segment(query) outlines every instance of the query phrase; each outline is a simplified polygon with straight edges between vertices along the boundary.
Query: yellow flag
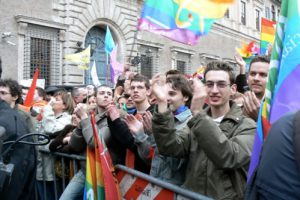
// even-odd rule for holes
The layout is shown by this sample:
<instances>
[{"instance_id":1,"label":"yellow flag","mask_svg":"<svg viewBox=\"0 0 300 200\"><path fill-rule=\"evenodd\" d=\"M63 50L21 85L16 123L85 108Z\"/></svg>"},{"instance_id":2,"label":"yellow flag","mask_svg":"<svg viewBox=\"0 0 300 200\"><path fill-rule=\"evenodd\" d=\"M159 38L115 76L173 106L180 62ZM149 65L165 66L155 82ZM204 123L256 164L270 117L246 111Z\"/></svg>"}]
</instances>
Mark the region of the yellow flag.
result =
<instances>
[{"instance_id":1,"label":"yellow flag","mask_svg":"<svg viewBox=\"0 0 300 200\"><path fill-rule=\"evenodd\" d=\"M65 55L65 59L78 65L78 68L82 69L86 69L85 70L89 68L90 58L90 47L89 45L86 49L81 52L73 54Z\"/></svg>"}]
</instances>

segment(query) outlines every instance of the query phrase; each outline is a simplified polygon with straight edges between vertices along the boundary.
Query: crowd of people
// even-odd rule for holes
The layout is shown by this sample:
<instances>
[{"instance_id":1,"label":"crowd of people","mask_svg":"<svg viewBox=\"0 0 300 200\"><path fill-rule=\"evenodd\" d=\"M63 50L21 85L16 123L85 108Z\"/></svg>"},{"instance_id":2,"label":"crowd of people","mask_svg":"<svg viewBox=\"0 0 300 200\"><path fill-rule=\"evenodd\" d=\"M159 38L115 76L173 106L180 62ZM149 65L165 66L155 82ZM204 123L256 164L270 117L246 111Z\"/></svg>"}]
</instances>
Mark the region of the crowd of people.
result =
<instances>
[{"instance_id":1,"label":"crowd of people","mask_svg":"<svg viewBox=\"0 0 300 200\"><path fill-rule=\"evenodd\" d=\"M51 139L49 145L36 147L35 152L31 146L12 153L12 161L20 167L14 170L22 175L15 175L1 197L12 199L33 199L33 187L35 182L39 199L44 199L44 189L43 181L46 181L47 199L54 199L54 174L51 168L54 161L52 157L41 153L40 149L86 156L86 146L94 148L93 128L91 122L91 113L95 114L96 122L100 137L109 151L113 164L121 164L167 182L215 199L243 199L245 195L248 168L250 163L259 110L263 99L268 75L270 59L266 56L257 56L251 62L247 76L245 72L246 64L240 57L236 56L237 63L240 68L240 73L236 76L232 67L228 63L221 61L212 61L206 65L202 80L197 77L190 78L176 70L171 70L163 74L157 74L150 80L143 75L131 72L127 65L114 88L104 85L97 87L92 85L75 87L70 91L52 86L47 89L37 88L29 110L22 106L29 88L21 87L17 81L10 79L0 79L0 89L1 109L12 110L18 119L20 128L11 131L10 140L25 133L36 132L48 135ZM274 193L266 187L266 182L261 181L257 185L253 177L247 196L248 199L284 199L285 191L292 196L288 199L295 199L292 195L299 195L299 171L294 171L290 175L294 180L289 187L282 188ZM82 199L84 190L86 167L85 162L80 162L80 169L70 181L59 198L63 200ZM264 151L261 162L266 167L260 167L255 175L261 180L266 180L261 177L266 173L269 160L264 160ZM0 125L6 127L10 118L6 117L0 121ZM270 173L269 181L276 178L276 172ZM288 163L297 170L295 159ZM18 193L11 192L16 190L18 186ZM266 147L265 151L273 151Z\"/></svg>"}]
</instances>

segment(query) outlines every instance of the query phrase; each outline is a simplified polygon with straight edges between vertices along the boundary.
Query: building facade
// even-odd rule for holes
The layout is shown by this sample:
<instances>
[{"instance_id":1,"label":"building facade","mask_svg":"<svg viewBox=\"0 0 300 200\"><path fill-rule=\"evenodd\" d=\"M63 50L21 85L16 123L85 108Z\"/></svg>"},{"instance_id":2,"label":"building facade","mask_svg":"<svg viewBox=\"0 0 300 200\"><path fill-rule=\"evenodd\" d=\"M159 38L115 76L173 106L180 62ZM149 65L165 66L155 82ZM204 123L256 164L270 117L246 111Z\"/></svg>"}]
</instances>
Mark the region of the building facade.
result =
<instances>
[{"instance_id":1,"label":"building facade","mask_svg":"<svg viewBox=\"0 0 300 200\"><path fill-rule=\"evenodd\" d=\"M145 31L137 31L137 23L144 1L140 0L12 0L8 1L0 0L0 56L2 60L3 78L11 78L19 80L32 78L35 68L40 67L40 78L44 78L47 85L70 84L68 85L85 84L91 83L90 71L79 69L76 65L64 59L64 55L78 52L90 45L92 49L91 58L91 63L96 62L98 77L102 83L110 83L109 59L104 50L104 39L107 27L111 30L113 38L118 47L118 61L125 63L132 63L131 69L150 77L159 72L164 72L170 69L176 69L189 74L194 72L200 65L204 65L209 61L219 59L235 64L234 60L235 48L241 46L242 41L247 42L254 41L258 46L260 35L260 17L276 20L280 11L280 0L237 0L229 9L224 18L216 21L208 35L201 38L196 46L190 46L175 42L161 36Z\"/></svg>"}]
</instances>

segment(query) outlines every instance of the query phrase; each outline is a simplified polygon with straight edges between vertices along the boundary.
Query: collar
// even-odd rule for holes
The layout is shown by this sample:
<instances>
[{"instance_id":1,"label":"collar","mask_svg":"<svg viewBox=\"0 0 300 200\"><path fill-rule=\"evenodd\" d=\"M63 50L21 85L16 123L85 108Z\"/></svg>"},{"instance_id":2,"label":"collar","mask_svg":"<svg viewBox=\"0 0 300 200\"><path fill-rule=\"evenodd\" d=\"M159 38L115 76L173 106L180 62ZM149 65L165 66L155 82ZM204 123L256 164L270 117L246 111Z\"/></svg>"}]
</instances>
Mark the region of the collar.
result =
<instances>
[{"instance_id":1,"label":"collar","mask_svg":"<svg viewBox=\"0 0 300 200\"><path fill-rule=\"evenodd\" d=\"M146 110L146 111L150 111L152 114L154 111L154 109L155 105L151 104L150 105ZM136 111L132 114L135 115L137 114L137 110L134 110Z\"/></svg>"},{"instance_id":2,"label":"collar","mask_svg":"<svg viewBox=\"0 0 300 200\"><path fill-rule=\"evenodd\" d=\"M176 115L178 115L183 112L187 110L188 109L189 109L187 106L183 105L181 106L175 111L174 112L173 114Z\"/></svg>"},{"instance_id":3,"label":"collar","mask_svg":"<svg viewBox=\"0 0 300 200\"><path fill-rule=\"evenodd\" d=\"M234 101L230 100L230 109L228 113L226 113L222 121L226 119L232 120L236 122L237 123L241 120L243 116L241 108L238 106L237 105ZM211 115L211 110L210 106L206 108L205 111L210 117Z\"/></svg>"},{"instance_id":4,"label":"collar","mask_svg":"<svg viewBox=\"0 0 300 200\"><path fill-rule=\"evenodd\" d=\"M192 113L188 107L187 109L178 114L174 116L178 121L183 122L184 121L191 116L192 116Z\"/></svg>"},{"instance_id":5,"label":"collar","mask_svg":"<svg viewBox=\"0 0 300 200\"><path fill-rule=\"evenodd\" d=\"M95 119L96 123L100 121L105 118L106 118L106 112L101 112L101 113L97 111L96 116L95 114Z\"/></svg>"},{"instance_id":6,"label":"collar","mask_svg":"<svg viewBox=\"0 0 300 200\"><path fill-rule=\"evenodd\" d=\"M128 109L127 107L127 113L130 114L134 114L136 112L136 108L132 108Z\"/></svg>"}]
</instances>

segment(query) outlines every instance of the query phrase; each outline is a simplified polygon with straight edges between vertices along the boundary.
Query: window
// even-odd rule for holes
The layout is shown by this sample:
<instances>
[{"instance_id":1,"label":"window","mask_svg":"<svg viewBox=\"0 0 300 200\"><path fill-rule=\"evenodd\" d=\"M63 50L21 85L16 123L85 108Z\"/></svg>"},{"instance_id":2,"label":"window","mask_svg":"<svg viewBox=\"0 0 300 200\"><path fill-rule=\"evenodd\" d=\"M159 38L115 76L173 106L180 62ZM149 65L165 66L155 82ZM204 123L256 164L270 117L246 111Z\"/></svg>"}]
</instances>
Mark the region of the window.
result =
<instances>
[{"instance_id":1,"label":"window","mask_svg":"<svg viewBox=\"0 0 300 200\"><path fill-rule=\"evenodd\" d=\"M256 9L255 11L256 19L256 30L260 31L260 11Z\"/></svg>"},{"instance_id":2,"label":"window","mask_svg":"<svg viewBox=\"0 0 300 200\"><path fill-rule=\"evenodd\" d=\"M30 77L34 77L33 76L37 68L39 68L39 78L41 79L45 79L45 83L46 85L50 85L51 80L50 76L51 72L50 67L51 69L50 63L51 65L51 54L50 56L51 50L51 41L49 40L31 37L30 42L31 43L30 50Z\"/></svg>"},{"instance_id":3,"label":"window","mask_svg":"<svg viewBox=\"0 0 300 200\"><path fill-rule=\"evenodd\" d=\"M272 14L272 21L276 21L276 13L274 5L273 4L271 8L272 12L271 10Z\"/></svg>"},{"instance_id":4,"label":"window","mask_svg":"<svg viewBox=\"0 0 300 200\"><path fill-rule=\"evenodd\" d=\"M181 72L183 74L187 73L186 72L186 62L185 61L177 60L177 64L176 62L177 66L177 70Z\"/></svg>"},{"instance_id":5,"label":"window","mask_svg":"<svg viewBox=\"0 0 300 200\"><path fill-rule=\"evenodd\" d=\"M151 54L151 50L150 52L146 52L146 53L141 55L141 74L145 76L150 79L152 78L152 70L153 62L153 58Z\"/></svg>"},{"instance_id":6,"label":"window","mask_svg":"<svg viewBox=\"0 0 300 200\"><path fill-rule=\"evenodd\" d=\"M46 27L37 25L29 24L25 34L24 43L24 68L23 79L32 79L34 74L37 67L39 67L40 72L39 77L41 79L45 79L45 86L61 84L60 65L61 67L61 50L59 38L59 30L54 28Z\"/></svg>"},{"instance_id":7,"label":"window","mask_svg":"<svg viewBox=\"0 0 300 200\"><path fill-rule=\"evenodd\" d=\"M111 80L110 67L109 63L110 61L109 57L106 54L104 48L104 44L105 36L106 32L104 28L96 26L94 26L89 30L85 39L85 48L89 46L91 47L91 59L90 66L88 70L85 70L85 84L92 84L93 82L92 83L91 71L93 63L95 62L96 66L96 71L98 78L98 79L101 84L105 84L109 86L113 87L113 84Z\"/></svg>"},{"instance_id":8,"label":"window","mask_svg":"<svg viewBox=\"0 0 300 200\"><path fill-rule=\"evenodd\" d=\"M243 1L241 1L241 23L244 25L246 25L246 3Z\"/></svg>"},{"instance_id":9,"label":"window","mask_svg":"<svg viewBox=\"0 0 300 200\"><path fill-rule=\"evenodd\" d=\"M155 64L154 62L157 54L158 49L154 47L150 46L142 45L140 47L140 52L142 53L137 55L136 59L138 59L138 71L143 75L150 79L151 79L155 72L155 69L153 68Z\"/></svg>"},{"instance_id":10,"label":"window","mask_svg":"<svg viewBox=\"0 0 300 200\"><path fill-rule=\"evenodd\" d=\"M269 7L265 7L265 17L268 19L270 19L270 8Z\"/></svg>"}]
</instances>

